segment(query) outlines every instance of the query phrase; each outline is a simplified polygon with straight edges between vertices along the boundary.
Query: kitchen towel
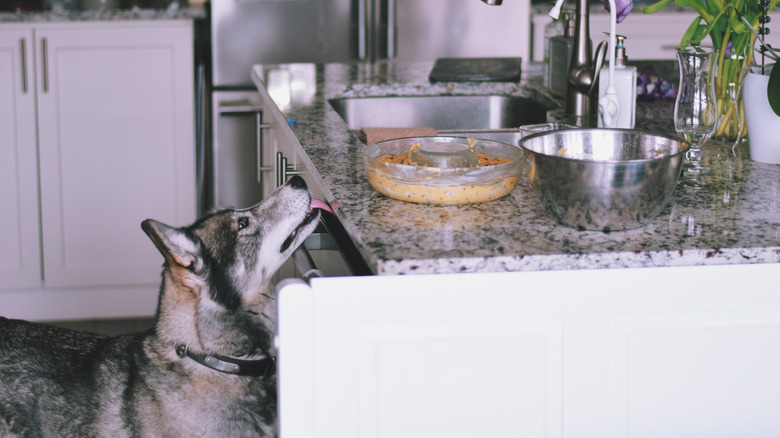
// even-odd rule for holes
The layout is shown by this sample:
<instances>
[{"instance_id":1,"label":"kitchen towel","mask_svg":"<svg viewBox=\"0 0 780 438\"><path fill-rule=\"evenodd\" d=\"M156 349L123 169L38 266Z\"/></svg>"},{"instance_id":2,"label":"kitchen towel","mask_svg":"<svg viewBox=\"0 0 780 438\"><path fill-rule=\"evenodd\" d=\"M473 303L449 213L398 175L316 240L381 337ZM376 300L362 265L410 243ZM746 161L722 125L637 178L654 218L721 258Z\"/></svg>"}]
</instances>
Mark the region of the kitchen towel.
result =
<instances>
[{"instance_id":1,"label":"kitchen towel","mask_svg":"<svg viewBox=\"0 0 780 438\"><path fill-rule=\"evenodd\" d=\"M388 128L374 127L365 127L360 130L366 135L366 144L369 145L381 141L409 137L437 136L437 132L435 129L427 127Z\"/></svg>"}]
</instances>

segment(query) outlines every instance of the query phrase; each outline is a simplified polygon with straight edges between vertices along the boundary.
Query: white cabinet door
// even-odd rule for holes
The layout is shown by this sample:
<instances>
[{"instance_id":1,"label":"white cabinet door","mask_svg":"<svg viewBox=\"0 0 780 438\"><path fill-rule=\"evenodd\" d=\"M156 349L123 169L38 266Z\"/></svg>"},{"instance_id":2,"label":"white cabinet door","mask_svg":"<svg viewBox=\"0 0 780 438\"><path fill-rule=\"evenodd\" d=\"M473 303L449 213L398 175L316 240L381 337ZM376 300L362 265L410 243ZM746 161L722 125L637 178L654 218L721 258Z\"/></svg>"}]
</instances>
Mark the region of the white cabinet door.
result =
<instances>
[{"instance_id":1,"label":"white cabinet door","mask_svg":"<svg viewBox=\"0 0 780 438\"><path fill-rule=\"evenodd\" d=\"M162 258L139 227L144 218L154 218L173 225L184 225L194 220L196 209L195 149L194 145L192 23L183 21L165 22L103 22L36 25L41 196L45 283L46 287L158 283Z\"/></svg>"},{"instance_id":2,"label":"white cabinet door","mask_svg":"<svg viewBox=\"0 0 780 438\"><path fill-rule=\"evenodd\" d=\"M279 293L279 378L280 432L283 437L543 437L780 437L780 373L780 352L774 347L780 343L780 291L776 283L780 264L739 265L442 275L314 278L310 286L296 280L283 280Z\"/></svg>"},{"instance_id":3,"label":"white cabinet door","mask_svg":"<svg viewBox=\"0 0 780 438\"><path fill-rule=\"evenodd\" d=\"M37 286L41 284L37 165L37 155L35 117L35 90L33 60L33 27L15 26L0 31L0 288Z\"/></svg>"},{"instance_id":4,"label":"white cabinet door","mask_svg":"<svg viewBox=\"0 0 780 438\"><path fill-rule=\"evenodd\" d=\"M564 322L557 310L554 298L544 302L545 290L527 290L523 282L513 282L518 276L476 274L472 275L448 275L315 278L310 287L297 280L283 280L279 294L279 375L280 435L287 438L342 437L560 437L563 411L562 392Z\"/></svg>"}]
</instances>

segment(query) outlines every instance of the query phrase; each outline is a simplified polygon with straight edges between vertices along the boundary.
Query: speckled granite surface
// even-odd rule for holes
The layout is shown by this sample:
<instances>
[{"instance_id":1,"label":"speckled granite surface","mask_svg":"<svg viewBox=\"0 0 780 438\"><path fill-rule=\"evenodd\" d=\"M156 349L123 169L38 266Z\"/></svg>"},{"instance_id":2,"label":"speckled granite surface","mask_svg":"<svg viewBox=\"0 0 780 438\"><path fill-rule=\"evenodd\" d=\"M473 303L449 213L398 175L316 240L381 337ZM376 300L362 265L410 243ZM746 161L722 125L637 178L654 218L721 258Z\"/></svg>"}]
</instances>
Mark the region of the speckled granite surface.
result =
<instances>
[{"instance_id":1,"label":"speckled granite surface","mask_svg":"<svg viewBox=\"0 0 780 438\"><path fill-rule=\"evenodd\" d=\"M142 20L189 20L205 18L205 11L200 8L170 8L165 10L147 9L91 11L68 11L54 12L48 11L21 13L0 13L0 23L36 23L59 22L89 21Z\"/></svg>"},{"instance_id":2,"label":"speckled granite surface","mask_svg":"<svg viewBox=\"0 0 780 438\"><path fill-rule=\"evenodd\" d=\"M366 179L361 150L364 145L326 101L331 98L388 95L465 94L505 93L532 96L554 107L556 101L538 86L537 67L532 65L519 85L503 83L467 84L429 84L427 78L432 64L404 64L383 63L372 65L322 65L315 67L316 87L307 92L292 93L292 102L282 108L286 118L293 121L292 129L317 172L306 177L310 184L318 184L369 265L377 274L400 274L637 267L780 262L780 166L751 162L746 142L733 149L730 145L713 140L705 145L700 167L687 165L670 202L653 223L639 229L608 233L576 230L556 223L545 211L529 185L526 167L519 185L509 196L487 203L464 206L430 206L400 202L375 193ZM660 133L673 134L672 115L673 102L639 103L637 128ZM253 80L261 87L271 67L253 69ZM561 113L553 111L547 120Z\"/></svg>"}]
</instances>

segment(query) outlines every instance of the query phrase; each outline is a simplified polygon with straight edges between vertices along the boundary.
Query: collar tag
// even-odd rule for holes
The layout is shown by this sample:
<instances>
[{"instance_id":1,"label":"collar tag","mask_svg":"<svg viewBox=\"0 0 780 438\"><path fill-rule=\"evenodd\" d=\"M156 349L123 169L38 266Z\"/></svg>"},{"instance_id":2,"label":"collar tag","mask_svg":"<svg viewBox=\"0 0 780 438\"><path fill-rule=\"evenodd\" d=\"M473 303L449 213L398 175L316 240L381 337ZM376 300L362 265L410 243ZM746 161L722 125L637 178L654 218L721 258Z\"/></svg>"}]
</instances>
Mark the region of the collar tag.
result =
<instances>
[{"instance_id":1,"label":"collar tag","mask_svg":"<svg viewBox=\"0 0 780 438\"><path fill-rule=\"evenodd\" d=\"M227 362L216 358L212 356L206 355L203 359L204 364L209 367L218 371L233 374L237 374L241 372L241 368L238 364L234 363Z\"/></svg>"}]
</instances>

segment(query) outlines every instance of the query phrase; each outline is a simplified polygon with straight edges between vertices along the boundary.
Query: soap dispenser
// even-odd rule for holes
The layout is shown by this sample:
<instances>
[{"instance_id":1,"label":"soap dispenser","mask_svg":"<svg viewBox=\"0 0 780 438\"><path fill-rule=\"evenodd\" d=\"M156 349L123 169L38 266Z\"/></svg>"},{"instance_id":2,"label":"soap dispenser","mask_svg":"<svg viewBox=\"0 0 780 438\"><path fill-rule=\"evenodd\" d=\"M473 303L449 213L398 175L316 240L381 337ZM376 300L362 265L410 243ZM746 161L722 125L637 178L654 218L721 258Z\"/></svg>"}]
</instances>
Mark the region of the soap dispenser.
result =
<instances>
[{"instance_id":1,"label":"soap dispenser","mask_svg":"<svg viewBox=\"0 0 780 438\"><path fill-rule=\"evenodd\" d=\"M627 59L625 45L626 37L621 35L615 35L616 40L615 49L615 54L614 77L613 81L617 98L619 103L619 113L617 123L612 127L631 129L635 127L636 97L636 89L637 71L636 67L627 65ZM609 66L603 66L599 75L599 96L603 96L606 93L609 82ZM598 127L604 127L604 121L600 116L598 119Z\"/></svg>"},{"instance_id":2,"label":"soap dispenser","mask_svg":"<svg viewBox=\"0 0 780 438\"><path fill-rule=\"evenodd\" d=\"M554 95L562 96L566 94L567 80L569 66L573 49L575 30L575 15L573 10L562 10L564 33L563 35L556 36L549 38L548 60L549 64L547 72L548 74L547 83L550 90Z\"/></svg>"},{"instance_id":3,"label":"soap dispenser","mask_svg":"<svg viewBox=\"0 0 780 438\"><path fill-rule=\"evenodd\" d=\"M543 51L543 73L542 78L544 87L549 89L549 45L550 47L549 40L553 37L564 35L564 30L563 17L558 18L554 18L544 26Z\"/></svg>"}]
</instances>

